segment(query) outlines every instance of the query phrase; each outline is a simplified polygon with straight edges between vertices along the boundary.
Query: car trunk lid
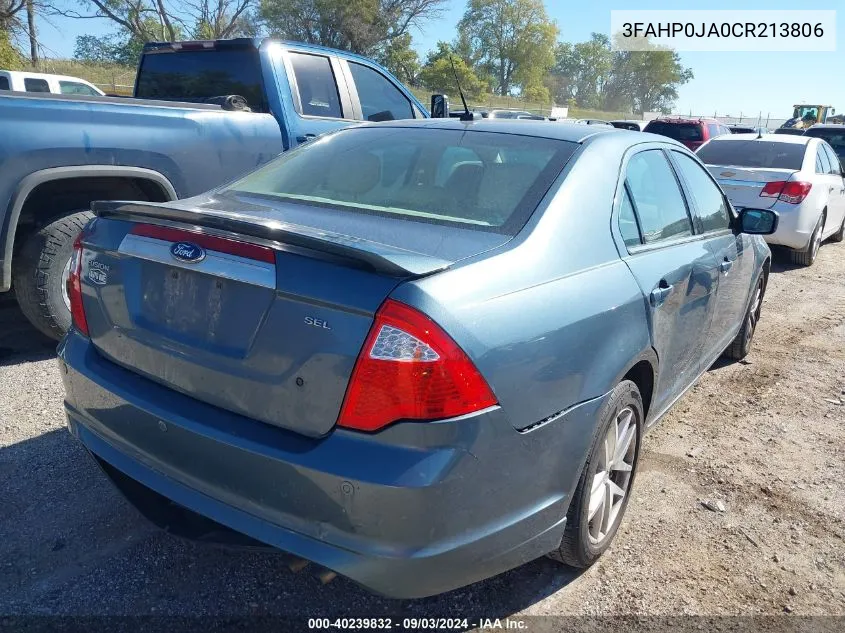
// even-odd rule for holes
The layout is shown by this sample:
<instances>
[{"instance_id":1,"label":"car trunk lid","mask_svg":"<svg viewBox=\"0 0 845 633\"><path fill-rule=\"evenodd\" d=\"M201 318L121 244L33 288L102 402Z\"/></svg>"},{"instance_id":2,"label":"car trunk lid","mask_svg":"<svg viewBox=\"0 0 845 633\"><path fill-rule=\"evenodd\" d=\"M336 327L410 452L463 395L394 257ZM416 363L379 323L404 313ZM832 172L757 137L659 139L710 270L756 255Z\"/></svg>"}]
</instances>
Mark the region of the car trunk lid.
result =
<instances>
[{"instance_id":1,"label":"car trunk lid","mask_svg":"<svg viewBox=\"0 0 845 633\"><path fill-rule=\"evenodd\" d=\"M707 165L708 170L719 183L734 207L749 207L767 209L773 206L777 200L777 196L760 196L764 188L769 182L782 182L789 181L796 172L796 170L778 168L745 168L730 166Z\"/></svg>"},{"instance_id":2,"label":"car trunk lid","mask_svg":"<svg viewBox=\"0 0 845 633\"><path fill-rule=\"evenodd\" d=\"M95 203L98 218L85 236L82 269L83 300L92 344L103 356L134 372L197 399L248 417L314 437L325 435L334 427L354 365L380 304L400 282L446 269L457 261L503 244L509 236L433 226L418 222L390 221L389 232L379 227L385 220L362 215L342 226L321 208L288 210L240 201L205 198L166 205L134 203ZM290 222L309 218L309 225Z\"/></svg>"}]
</instances>

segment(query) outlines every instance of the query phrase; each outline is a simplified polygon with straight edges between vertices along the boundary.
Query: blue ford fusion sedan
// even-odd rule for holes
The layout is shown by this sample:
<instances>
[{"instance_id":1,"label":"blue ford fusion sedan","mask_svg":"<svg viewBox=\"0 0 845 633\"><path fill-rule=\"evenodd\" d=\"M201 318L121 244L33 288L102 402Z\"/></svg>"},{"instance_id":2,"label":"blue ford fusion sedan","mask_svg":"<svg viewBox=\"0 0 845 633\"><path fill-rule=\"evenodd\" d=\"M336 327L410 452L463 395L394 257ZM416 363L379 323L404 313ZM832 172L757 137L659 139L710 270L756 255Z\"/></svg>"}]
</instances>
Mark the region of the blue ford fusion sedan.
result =
<instances>
[{"instance_id":1,"label":"blue ford fusion sedan","mask_svg":"<svg viewBox=\"0 0 845 633\"><path fill-rule=\"evenodd\" d=\"M643 435L722 353L739 359L749 352L769 272L770 252L760 235L776 230L777 213L758 209L735 210L695 155L670 138L605 128L526 121L463 121L451 119L361 125L321 137L229 185L202 196L171 203L102 202L76 244L67 288L74 325L59 347L69 427L120 489L145 515L173 529L175 511L321 564L383 595L406 598L432 595L483 579L545 554L572 566L587 567L607 549L620 525L636 474Z\"/></svg>"}]
</instances>

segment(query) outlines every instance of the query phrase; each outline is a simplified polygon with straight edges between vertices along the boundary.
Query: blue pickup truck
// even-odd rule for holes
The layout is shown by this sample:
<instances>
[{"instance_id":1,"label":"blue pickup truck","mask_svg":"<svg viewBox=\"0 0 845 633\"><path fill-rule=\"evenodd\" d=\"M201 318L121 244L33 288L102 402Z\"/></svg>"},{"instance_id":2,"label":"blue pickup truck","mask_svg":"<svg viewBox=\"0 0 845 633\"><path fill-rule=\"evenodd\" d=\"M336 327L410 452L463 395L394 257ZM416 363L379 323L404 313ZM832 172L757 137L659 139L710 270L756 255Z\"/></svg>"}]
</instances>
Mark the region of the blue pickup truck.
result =
<instances>
[{"instance_id":1,"label":"blue pickup truck","mask_svg":"<svg viewBox=\"0 0 845 633\"><path fill-rule=\"evenodd\" d=\"M429 117L427 110L395 77L372 61L352 54L316 46L265 39L246 39L148 44L144 49L132 98L0 92L0 293L13 289L23 313L39 330L56 339L71 325L66 283L73 243L81 227L92 217L88 209L93 200L138 200L160 202L196 195L227 182L284 152L325 132L357 122Z\"/></svg>"}]
</instances>

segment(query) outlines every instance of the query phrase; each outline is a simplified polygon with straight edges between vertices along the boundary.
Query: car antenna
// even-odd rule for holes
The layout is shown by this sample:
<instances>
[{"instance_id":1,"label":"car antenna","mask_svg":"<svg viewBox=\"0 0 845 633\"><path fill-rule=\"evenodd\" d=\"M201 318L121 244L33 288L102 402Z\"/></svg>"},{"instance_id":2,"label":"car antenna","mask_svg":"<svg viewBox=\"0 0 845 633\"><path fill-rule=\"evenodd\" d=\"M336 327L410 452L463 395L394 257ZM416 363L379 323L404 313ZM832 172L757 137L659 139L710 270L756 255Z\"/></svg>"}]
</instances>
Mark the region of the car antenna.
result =
<instances>
[{"instance_id":1,"label":"car antenna","mask_svg":"<svg viewBox=\"0 0 845 633\"><path fill-rule=\"evenodd\" d=\"M469 111L467 103L465 99L455 67L452 54L450 54L449 58L450 62L459 92L465 111L460 117L460 121L473 121L475 116Z\"/></svg>"}]
</instances>

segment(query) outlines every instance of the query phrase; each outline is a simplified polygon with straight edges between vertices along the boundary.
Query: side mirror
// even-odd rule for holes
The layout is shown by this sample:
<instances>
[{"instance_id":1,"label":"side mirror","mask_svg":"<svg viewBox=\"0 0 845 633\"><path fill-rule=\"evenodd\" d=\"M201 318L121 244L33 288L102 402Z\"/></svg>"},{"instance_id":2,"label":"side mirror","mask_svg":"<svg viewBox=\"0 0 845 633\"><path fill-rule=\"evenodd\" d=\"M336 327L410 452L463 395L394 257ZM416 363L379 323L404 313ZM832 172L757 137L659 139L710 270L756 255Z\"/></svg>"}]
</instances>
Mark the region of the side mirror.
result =
<instances>
[{"instance_id":1,"label":"side mirror","mask_svg":"<svg viewBox=\"0 0 845 633\"><path fill-rule=\"evenodd\" d=\"M776 230L778 225L779 217L775 211L762 209L745 208L740 211L738 221L738 225L741 232L747 234L768 235L773 234Z\"/></svg>"},{"instance_id":2,"label":"side mirror","mask_svg":"<svg viewBox=\"0 0 845 633\"><path fill-rule=\"evenodd\" d=\"M446 95L438 94L433 94L431 97L431 118L449 118L449 107L448 98Z\"/></svg>"}]
</instances>

